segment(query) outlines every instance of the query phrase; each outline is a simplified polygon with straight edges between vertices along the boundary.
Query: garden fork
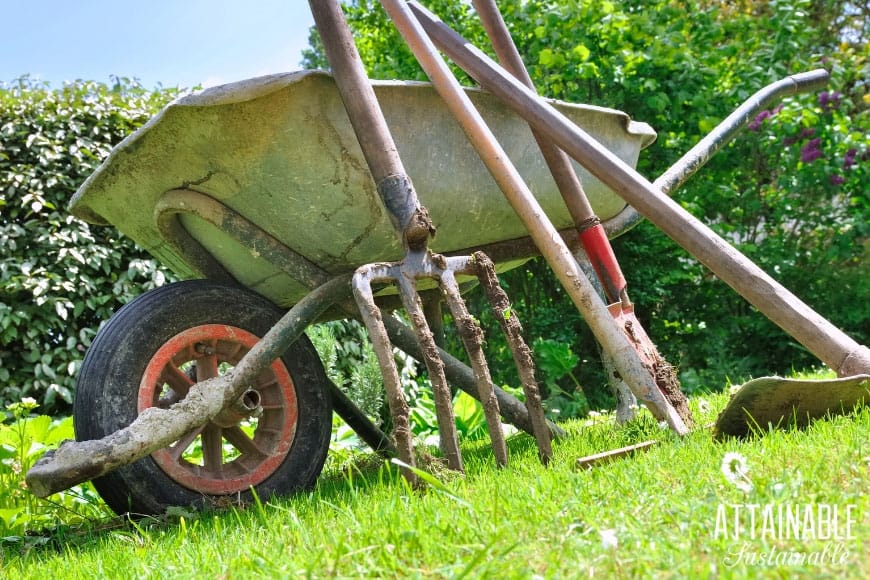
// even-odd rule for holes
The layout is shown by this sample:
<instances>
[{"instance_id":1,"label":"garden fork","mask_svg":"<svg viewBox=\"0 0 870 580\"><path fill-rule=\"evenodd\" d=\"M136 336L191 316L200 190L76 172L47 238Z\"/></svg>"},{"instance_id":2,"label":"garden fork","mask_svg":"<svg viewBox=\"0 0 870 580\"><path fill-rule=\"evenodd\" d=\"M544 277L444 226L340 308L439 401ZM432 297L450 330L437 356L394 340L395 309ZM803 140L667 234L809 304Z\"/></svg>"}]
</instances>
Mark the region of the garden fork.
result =
<instances>
[{"instance_id":1,"label":"garden fork","mask_svg":"<svg viewBox=\"0 0 870 580\"><path fill-rule=\"evenodd\" d=\"M400 460L409 466L415 466L409 418L409 408L405 400L381 311L375 301L373 285L389 284L396 287L420 345L433 388L441 445L450 468L461 472L463 468L452 405L452 397L433 335L425 316L417 284L422 279L434 280L444 296L471 362L484 410L497 464L507 464L507 451L491 377L482 349L482 333L461 298L457 276L473 276L480 280L507 333L509 345L519 366L531 422L542 460L546 461L551 455L550 432L545 420L528 347L522 340L517 320L495 279L494 267L487 257L479 252L472 256L446 257L430 252L428 243L435 230L427 211L420 203L411 181L407 175L366 74L337 0L309 1L340 94L382 201L401 240L405 253L404 259L394 263L376 263L363 266L356 271L352 283L354 295L364 322L369 332L384 380ZM414 485L418 481L412 470L403 468L405 477Z\"/></svg>"}]
</instances>

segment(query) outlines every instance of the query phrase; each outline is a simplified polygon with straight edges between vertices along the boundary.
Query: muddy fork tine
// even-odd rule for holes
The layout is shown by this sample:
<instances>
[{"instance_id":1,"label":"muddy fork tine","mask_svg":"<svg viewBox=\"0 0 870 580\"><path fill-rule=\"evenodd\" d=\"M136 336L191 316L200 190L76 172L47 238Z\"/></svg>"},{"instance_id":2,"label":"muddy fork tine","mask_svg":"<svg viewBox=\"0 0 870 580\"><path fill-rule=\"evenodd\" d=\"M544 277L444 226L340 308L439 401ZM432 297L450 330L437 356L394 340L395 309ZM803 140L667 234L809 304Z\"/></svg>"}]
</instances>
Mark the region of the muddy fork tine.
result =
<instances>
[{"instance_id":1,"label":"muddy fork tine","mask_svg":"<svg viewBox=\"0 0 870 580\"><path fill-rule=\"evenodd\" d=\"M416 290L416 280L403 272L396 276L403 305L408 313L412 326L423 353L424 363L428 372L433 391L442 450L451 469L462 472L464 468L458 442L458 437L452 403L452 395L445 376L443 362L438 354L434 338L423 313L422 302ZM413 255L406 255L406 261L418 257ZM425 262L428 255L422 257L421 265ZM401 265L398 269L404 269Z\"/></svg>"},{"instance_id":2,"label":"muddy fork tine","mask_svg":"<svg viewBox=\"0 0 870 580\"><path fill-rule=\"evenodd\" d=\"M501 416L488 366L483 353L482 344L483 332L471 316L461 295L452 269L445 269L442 278L441 287L470 361L478 387L478 393L482 404L497 465L502 467L508 464L508 454L504 435L501 425Z\"/></svg>"},{"instance_id":3,"label":"muddy fork tine","mask_svg":"<svg viewBox=\"0 0 870 580\"><path fill-rule=\"evenodd\" d=\"M378 279L387 278L390 268L383 264L373 264L359 268L352 278L353 293L376 355L387 395L387 400L393 422L393 431L399 458L408 466L415 466L410 421L410 411L402 391L397 368L393 357L392 348L383 322L381 310L375 303L371 287L372 282ZM410 470L402 468L403 475L414 488L419 484L417 476Z\"/></svg>"},{"instance_id":4,"label":"muddy fork tine","mask_svg":"<svg viewBox=\"0 0 870 580\"><path fill-rule=\"evenodd\" d=\"M535 367L529 348L522 336L522 327L516 314L512 312L507 295L499 284L493 263L484 252L474 252L471 260L477 277L480 281L488 300L505 335L521 380L526 400L525 405L528 411L533 434L536 440L540 461L547 465L553 454L551 441L552 434L546 421L539 389L534 374Z\"/></svg>"}]
</instances>

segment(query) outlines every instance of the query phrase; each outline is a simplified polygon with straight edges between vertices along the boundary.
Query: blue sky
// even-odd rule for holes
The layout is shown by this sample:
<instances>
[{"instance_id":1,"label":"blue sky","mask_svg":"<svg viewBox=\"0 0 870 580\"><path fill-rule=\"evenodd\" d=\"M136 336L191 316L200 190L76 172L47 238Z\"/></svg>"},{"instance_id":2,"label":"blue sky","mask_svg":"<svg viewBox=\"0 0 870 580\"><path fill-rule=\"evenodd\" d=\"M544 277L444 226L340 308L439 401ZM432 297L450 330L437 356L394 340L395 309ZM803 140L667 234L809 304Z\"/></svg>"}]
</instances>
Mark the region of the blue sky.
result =
<instances>
[{"instance_id":1,"label":"blue sky","mask_svg":"<svg viewBox=\"0 0 870 580\"><path fill-rule=\"evenodd\" d=\"M0 81L10 81L26 73L60 87L64 81L82 79L109 82L111 75L138 78L147 88L203 85L208 86L260 75L298 69L302 50L308 46L308 30L313 24L307 0L0 0Z\"/></svg>"}]
</instances>

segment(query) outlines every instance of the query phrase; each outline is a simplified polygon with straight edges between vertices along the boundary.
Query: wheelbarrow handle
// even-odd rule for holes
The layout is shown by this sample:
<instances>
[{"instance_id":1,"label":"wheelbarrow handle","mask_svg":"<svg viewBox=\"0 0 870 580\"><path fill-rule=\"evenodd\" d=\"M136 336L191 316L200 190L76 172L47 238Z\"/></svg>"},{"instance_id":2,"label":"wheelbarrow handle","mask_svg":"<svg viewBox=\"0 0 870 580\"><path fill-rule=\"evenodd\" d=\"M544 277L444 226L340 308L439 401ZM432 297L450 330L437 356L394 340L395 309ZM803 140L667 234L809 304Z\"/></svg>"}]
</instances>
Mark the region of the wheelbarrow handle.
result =
<instances>
[{"instance_id":1,"label":"wheelbarrow handle","mask_svg":"<svg viewBox=\"0 0 870 580\"><path fill-rule=\"evenodd\" d=\"M727 144L753 119L766 107L784 97L803 92L809 92L826 86L830 76L826 69L817 69L812 71L792 75L763 87L748 99L682 157L653 183L656 187L669 194L677 189L703 166L723 147Z\"/></svg>"},{"instance_id":2,"label":"wheelbarrow handle","mask_svg":"<svg viewBox=\"0 0 870 580\"><path fill-rule=\"evenodd\" d=\"M794 92L808 92L826 87L830 79L830 73L825 69L816 69L814 70L796 74L786 78L785 81L792 81L794 85Z\"/></svg>"}]
</instances>

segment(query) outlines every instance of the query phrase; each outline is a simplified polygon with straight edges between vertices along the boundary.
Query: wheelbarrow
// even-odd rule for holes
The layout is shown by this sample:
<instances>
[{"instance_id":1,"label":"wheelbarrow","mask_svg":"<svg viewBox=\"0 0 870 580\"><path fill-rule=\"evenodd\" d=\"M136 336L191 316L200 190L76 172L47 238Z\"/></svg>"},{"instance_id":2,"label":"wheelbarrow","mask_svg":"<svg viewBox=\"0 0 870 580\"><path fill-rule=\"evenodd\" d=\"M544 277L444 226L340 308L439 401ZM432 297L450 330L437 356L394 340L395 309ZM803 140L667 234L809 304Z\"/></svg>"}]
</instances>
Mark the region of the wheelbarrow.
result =
<instances>
[{"instance_id":1,"label":"wheelbarrow","mask_svg":"<svg viewBox=\"0 0 870 580\"><path fill-rule=\"evenodd\" d=\"M71 212L88 222L116 226L186 281L156 289L127 304L101 329L82 364L74 409L77 438L44 457L28 474L28 486L41 497L94 477L98 491L116 512L160 513L168 506L230 501L251 494L283 494L314 485L328 450L333 408L373 446L413 464L406 410L391 361L392 343L425 362L440 401L439 422L450 466L461 470L444 383L448 380L483 401L499 465L505 462L498 415L535 436L544 460L555 427L544 423L525 346L495 276L539 254L545 257L600 341L627 389L682 434L690 421L678 412L679 394L662 392L639 346L647 343L606 253L592 248L592 276L582 269L591 249L577 237L579 195L607 238L621 235L645 215L844 377L870 372L870 353L819 316L666 197L772 99L818 86L827 76L824 70L788 78L759 92L653 185L632 169L642 149L655 139L654 130L616 110L542 100L523 82L482 55L419 5L390 0L382 2L434 84L367 81L336 1L310 3L334 73L303 72L269 76L217 87L178 99L118 146L71 200ZM394 440L379 432L328 379L304 331L312 322L345 317L363 318L377 349L395 425ZM465 283L483 285L501 313L526 387L526 405L491 385L473 325L461 332L472 361L471 369L435 346L422 304L447 303L462 326L462 292ZM582 183L582 192L567 194L543 150L554 143L574 159L564 168ZM459 89L434 50L433 41L486 89ZM411 328L384 313L401 305L410 312Z\"/></svg>"}]
</instances>

